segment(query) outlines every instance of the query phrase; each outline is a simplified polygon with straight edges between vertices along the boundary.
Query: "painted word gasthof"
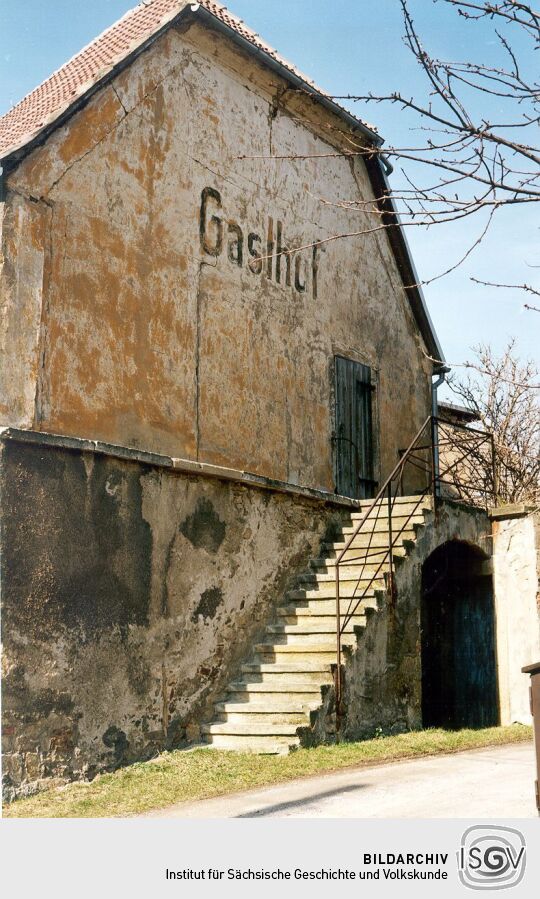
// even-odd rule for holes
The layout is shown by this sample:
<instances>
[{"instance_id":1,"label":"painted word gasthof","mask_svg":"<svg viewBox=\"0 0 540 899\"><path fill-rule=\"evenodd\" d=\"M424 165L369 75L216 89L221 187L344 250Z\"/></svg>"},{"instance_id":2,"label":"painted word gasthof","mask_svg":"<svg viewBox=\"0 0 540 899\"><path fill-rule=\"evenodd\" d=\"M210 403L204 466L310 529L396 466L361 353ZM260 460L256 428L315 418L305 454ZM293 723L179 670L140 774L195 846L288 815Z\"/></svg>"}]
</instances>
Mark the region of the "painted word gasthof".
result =
<instances>
[{"instance_id":1,"label":"painted word gasthof","mask_svg":"<svg viewBox=\"0 0 540 899\"><path fill-rule=\"evenodd\" d=\"M266 232L264 237L258 233L244 229L235 220L221 216L222 200L220 193L212 187L204 187L201 196L199 227L201 248L205 254L218 258L225 251L230 262L242 268L245 263L249 271L255 275L261 275L286 287L290 287L301 294L310 288L313 298L317 298L319 253L317 244L300 252L286 246L283 239L283 226L281 221L268 217Z\"/></svg>"}]
</instances>

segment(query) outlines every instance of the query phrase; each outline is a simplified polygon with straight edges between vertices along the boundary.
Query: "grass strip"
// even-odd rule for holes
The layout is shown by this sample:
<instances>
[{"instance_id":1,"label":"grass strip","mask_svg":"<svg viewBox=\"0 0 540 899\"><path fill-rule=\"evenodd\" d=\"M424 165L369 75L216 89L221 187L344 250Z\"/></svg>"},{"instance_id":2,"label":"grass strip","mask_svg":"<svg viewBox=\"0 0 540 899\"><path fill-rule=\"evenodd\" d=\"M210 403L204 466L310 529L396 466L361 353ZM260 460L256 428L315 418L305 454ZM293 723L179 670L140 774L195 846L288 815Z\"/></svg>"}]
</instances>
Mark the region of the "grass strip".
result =
<instances>
[{"instance_id":1,"label":"grass strip","mask_svg":"<svg viewBox=\"0 0 540 899\"><path fill-rule=\"evenodd\" d=\"M150 762L137 763L109 774L100 775L89 783L76 783L50 789L28 798L18 800L3 807L3 817L122 817L135 815L180 802L209 798L351 767L528 741L532 739L532 728L514 723L510 726L471 730L450 731L431 729L355 742L301 749L284 756L255 755L206 749L166 752Z\"/></svg>"}]
</instances>

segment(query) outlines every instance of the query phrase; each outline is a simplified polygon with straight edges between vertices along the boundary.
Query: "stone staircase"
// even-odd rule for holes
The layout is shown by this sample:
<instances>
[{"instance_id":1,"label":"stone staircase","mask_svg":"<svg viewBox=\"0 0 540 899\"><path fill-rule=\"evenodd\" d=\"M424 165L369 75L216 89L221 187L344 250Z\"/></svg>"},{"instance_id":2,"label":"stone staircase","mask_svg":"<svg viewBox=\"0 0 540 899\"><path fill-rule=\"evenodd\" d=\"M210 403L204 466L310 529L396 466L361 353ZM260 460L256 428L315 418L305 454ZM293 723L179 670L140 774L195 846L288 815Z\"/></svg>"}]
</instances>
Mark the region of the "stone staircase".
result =
<instances>
[{"instance_id":1,"label":"stone staircase","mask_svg":"<svg viewBox=\"0 0 540 899\"><path fill-rule=\"evenodd\" d=\"M243 665L238 679L227 686L226 693L214 706L215 720L201 728L204 741L216 748L259 753L284 753L295 747L312 744L318 716L325 714L324 700L333 684L333 667L336 661L335 560L371 503L367 501L348 517L339 540L321 545L321 557L311 560L310 571L297 578L297 586L286 594L282 605L277 608L275 620L266 626L265 640L254 647L253 657ZM387 559L373 584L368 584L383 558L379 551L388 547L388 511L383 502L369 545L371 525L357 535L340 565L340 588L342 614L347 611L348 601L353 595L363 563L353 558L368 547L372 560L366 563L356 597L368 587L354 616L349 622L342 639L345 664L347 651L353 651L363 638L367 616L386 595L386 585L389 568ZM392 521L395 544L393 554L395 566L401 565L414 545L419 529L423 528L431 508L431 498L401 497L395 500ZM325 739L332 739L332 721L324 722Z\"/></svg>"}]
</instances>

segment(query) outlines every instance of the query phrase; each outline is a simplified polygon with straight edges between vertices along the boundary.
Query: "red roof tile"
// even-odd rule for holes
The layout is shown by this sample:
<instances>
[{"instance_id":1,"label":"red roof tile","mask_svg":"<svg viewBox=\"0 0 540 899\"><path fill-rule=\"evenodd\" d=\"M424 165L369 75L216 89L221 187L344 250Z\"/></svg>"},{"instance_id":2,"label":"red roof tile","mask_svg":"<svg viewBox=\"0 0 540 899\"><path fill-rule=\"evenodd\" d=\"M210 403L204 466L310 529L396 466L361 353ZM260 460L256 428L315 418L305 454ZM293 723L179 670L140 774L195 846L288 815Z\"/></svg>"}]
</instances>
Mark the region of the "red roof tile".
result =
<instances>
[{"instance_id":1,"label":"red roof tile","mask_svg":"<svg viewBox=\"0 0 540 899\"><path fill-rule=\"evenodd\" d=\"M3 116L0 120L0 158L4 158L27 144L105 76L127 56L143 44L180 13L190 7L195 10L200 6L231 29L322 95L325 93L267 44L254 32L223 6L213 0L202 0L198 3L191 3L186 0L145 0L130 11L83 49ZM373 129L358 120L358 124Z\"/></svg>"}]
</instances>

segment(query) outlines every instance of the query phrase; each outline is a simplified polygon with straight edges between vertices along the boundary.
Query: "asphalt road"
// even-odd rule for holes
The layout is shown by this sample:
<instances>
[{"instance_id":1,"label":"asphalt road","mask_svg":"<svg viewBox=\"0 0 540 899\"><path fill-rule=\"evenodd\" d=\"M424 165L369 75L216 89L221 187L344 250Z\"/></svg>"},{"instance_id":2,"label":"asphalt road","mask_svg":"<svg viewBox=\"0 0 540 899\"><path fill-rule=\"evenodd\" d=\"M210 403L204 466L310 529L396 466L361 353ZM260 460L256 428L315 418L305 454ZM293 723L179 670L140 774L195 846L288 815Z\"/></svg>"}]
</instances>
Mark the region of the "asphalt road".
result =
<instances>
[{"instance_id":1,"label":"asphalt road","mask_svg":"<svg viewBox=\"0 0 540 899\"><path fill-rule=\"evenodd\" d=\"M340 772L302 779L263 789L248 791L214 799L179 804L149 813L148 817L213 818L268 817L331 818L477 818L536 817L534 794L535 763L532 742L375 766L349 769Z\"/></svg>"}]
</instances>

